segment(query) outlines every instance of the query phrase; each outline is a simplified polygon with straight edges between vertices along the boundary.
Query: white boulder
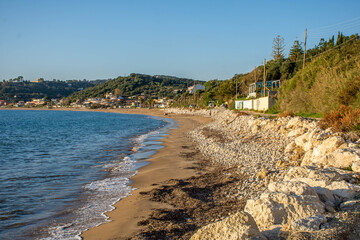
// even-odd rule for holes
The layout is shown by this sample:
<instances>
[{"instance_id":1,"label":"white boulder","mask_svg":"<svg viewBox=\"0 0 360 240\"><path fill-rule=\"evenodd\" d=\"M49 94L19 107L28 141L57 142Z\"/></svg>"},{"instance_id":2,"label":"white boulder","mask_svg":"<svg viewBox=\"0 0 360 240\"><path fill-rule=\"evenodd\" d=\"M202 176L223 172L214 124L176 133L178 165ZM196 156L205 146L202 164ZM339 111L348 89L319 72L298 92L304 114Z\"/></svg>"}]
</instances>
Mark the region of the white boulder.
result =
<instances>
[{"instance_id":1,"label":"white boulder","mask_svg":"<svg viewBox=\"0 0 360 240\"><path fill-rule=\"evenodd\" d=\"M320 168L309 166L302 166L300 167L293 167L289 169L284 178L285 181L289 181L293 179L305 178L320 181L327 185L333 181L343 180L343 179L342 175L338 173L335 169L327 168ZM313 186L308 183L310 186Z\"/></svg>"},{"instance_id":2,"label":"white boulder","mask_svg":"<svg viewBox=\"0 0 360 240\"><path fill-rule=\"evenodd\" d=\"M272 225L283 224L287 224L299 219L325 212L325 205L320 200L314 190L309 186L301 182L290 182L286 181L274 184L270 184L269 190L262 194L259 199L253 200L248 200L245 207L245 211L251 214L260 228L265 228ZM301 194L303 195L296 195Z\"/></svg>"},{"instance_id":3,"label":"white boulder","mask_svg":"<svg viewBox=\"0 0 360 240\"><path fill-rule=\"evenodd\" d=\"M327 166L331 166L339 168L345 168L351 166L355 162L360 161L360 156L358 153L350 151L346 148L340 148L335 151L327 156L326 159L327 162L326 163Z\"/></svg>"},{"instance_id":4,"label":"white boulder","mask_svg":"<svg viewBox=\"0 0 360 240\"><path fill-rule=\"evenodd\" d=\"M336 136L332 137L331 137L322 142L322 144L318 146L313 149L313 157L315 158L322 157L329 153L334 151L344 143L345 143L344 139L340 137Z\"/></svg>"},{"instance_id":5,"label":"white boulder","mask_svg":"<svg viewBox=\"0 0 360 240\"><path fill-rule=\"evenodd\" d=\"M340 197L345 200L349 200L354 198L359 192L358 191L360 190L360 186L353 184L348 183L344 181L337 181L333 182L325 187L327 188L333 192L336 196Z\"/></svg>"},{"instance_id":6,"label":"white boulder","mask_svg":"<svg viewBox=\"0 0 360 240\"><path fill-rule=\"evenodd\" d=\"M224 220L207 225L199 229L189 240L201 240L205 239L224 240L234 240L249 239L256 240L254 239L263 240L267 240L260 232L256 223L251 215L245 212L239 212L224 219Z\"/></svg>"},{"instance_id":7,"label":"white boulder","mask_svg":"<svg viewBox=\"0 0 360 240\"><path fill-rule=\"evenodd\" d=\"M282 182L273 182L268 185L268 190L271 192L279 192L294 195L308 195L317 196L316 192L312 189L309 185L302 182L289 181L286 181Z\"/></svg>"},{"instance_id":8,"label":"white boulder","mask_svg":"<svg viewBox=\"0 0 360 240\"><path fill-rule=\"evenodd\" d=\"M291 230L294 231L315 231L320 229L320 225L326 222L327 222L327 218L325 216L321 215L316 215L301 219L294 221L291 225Z\"/></svg>"},{"instance_id":9,"label":"white boulder","mask_svg":"<svg viewBox=\"0 0 360 240\"><path fill-rule=\"evenodd\" d=\"M355 172L360 172L360 161L354 161L352 164L352 170Z\"/></svg>"},{"instance_id":10,"label":"white boulder","mask_svg":"<svg viewBox=\"0 0 360 240\"><path fill-rule=\"evenodd\" d=\"M302 128L297 128L289 132L287 136L290 137L294 137L294 136L296 137L301 135L305 133L306 130Z\"/></svg>"}]
</instances>

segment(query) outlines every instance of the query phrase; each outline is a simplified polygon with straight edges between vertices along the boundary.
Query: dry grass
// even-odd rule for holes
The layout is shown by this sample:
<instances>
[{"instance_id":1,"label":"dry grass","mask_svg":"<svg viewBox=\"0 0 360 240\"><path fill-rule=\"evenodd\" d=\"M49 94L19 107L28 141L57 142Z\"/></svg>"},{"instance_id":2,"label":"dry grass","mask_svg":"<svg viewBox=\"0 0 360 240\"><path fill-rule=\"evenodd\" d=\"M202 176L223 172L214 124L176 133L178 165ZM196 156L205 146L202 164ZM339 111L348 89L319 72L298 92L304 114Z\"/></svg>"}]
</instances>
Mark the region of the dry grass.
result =
<instances>
[{"instance_id":1,"label":"dry grass","mask_svg":"<svg viewBox=\"0 0 360 240\"><path fill-rule=\"evenodd\" d=\"M288 116L292 117L296 115L291 111L286 110L283 112L278 114L277 117L277 118L288 117L290 117Z\"/></svg>"},{"instance_id":2,"label":"dry grass","mask_svg":"<svg viewBox=\"0 0 360 240\"><path fill-rule=\"evenodd\" d=\"M334 129L336 131L343 132L356 131L360 131L359 127L360 125L360 109L354 108L350 106L341 105L339 109L324 114L324 118L320 121L320 126L325 129L330 127Z\"/></svg>"}]
</instances>

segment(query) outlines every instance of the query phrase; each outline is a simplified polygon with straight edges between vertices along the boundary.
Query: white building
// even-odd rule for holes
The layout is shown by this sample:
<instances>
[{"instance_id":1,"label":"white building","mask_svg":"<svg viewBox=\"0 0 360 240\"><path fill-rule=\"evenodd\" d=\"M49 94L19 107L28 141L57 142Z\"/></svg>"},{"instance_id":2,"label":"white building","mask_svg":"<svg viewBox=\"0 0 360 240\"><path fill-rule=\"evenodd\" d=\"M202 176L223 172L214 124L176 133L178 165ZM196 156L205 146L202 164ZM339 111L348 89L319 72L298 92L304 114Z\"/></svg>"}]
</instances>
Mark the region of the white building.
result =
<instances>
[{"instance_id":1,"label":"white building","mask_svg":"<svg viewBox=\"0 0 360 240\"><path fill-rule=\"evenodd\" d=\"M267 97L263 97L255 99L243 100L239 100L235 101L235 109L246 110L266 111L267 110L271 108L277 102L272 97L266 96Z\"/></svg>"},{"instance_id":2,"label":"white building","mask_svg":"<svg viewBox=\"0 0 360 240\"><path fill-rule=\"evenodd\" d=\"M194 94L197 90L205 90L205 86L200 84L195 84L197 85L194 85L190 87L189 86L187 90L190 94Z\"/></svg>"}]
</instances>

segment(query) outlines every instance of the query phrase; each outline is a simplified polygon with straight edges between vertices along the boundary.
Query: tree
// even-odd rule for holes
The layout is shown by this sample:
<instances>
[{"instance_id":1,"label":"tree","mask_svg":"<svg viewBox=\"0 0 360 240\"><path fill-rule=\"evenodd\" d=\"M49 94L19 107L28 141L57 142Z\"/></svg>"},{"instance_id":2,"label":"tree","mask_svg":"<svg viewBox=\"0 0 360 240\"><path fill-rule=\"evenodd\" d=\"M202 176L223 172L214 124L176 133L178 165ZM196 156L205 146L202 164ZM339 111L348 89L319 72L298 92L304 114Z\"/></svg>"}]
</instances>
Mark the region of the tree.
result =
<instances>
[{"instance_id":1,"label":"tree","mask_svg":"<svg viewBox=\"0 0 360 240\"><path fill-rule=\"evenodd\" d=\"M327 50L334 47L335 45L334 34L331 39L329 39L328 43L326 45L326 50Z\"/></svg>"},{"instance_id":2,"label":"tree","mask_svg":"<svg viewBox=\"0 0 360 240\"><path fill-rule=\"evenodd\" d=\"M343 32L339 32L337 37L336 46L340 45L346 41L346 37L341 33Z\"/></svg>"},{"instance_id":3,"label":"tree","mask_svg":"<svg viewBox=\"0 0 360 240\"><path fill-rule=\"evenodd\" d=\"M285 46L284 39L278 35L273 39L273 46L272 55L274 59L275 60L279 60L284 58L284 54Z\"/></svg>"},{"instance_id":4,"label":"tree","mask_svg":"<svg viewBox=\"0 0 360 240\"><path fill-rule=\"evenodd\" d=\"M114 91L114 95L117 97L121 96L121 90L118 88L117 87Z\"/></svg>"},{"instance_id":5,"label":"tree","mask_svg":"<svg viewBox=\"0 0 360 240\"><path fill-rule=\"evenodd\" d=\"M18 82L22 82L23 80L23 76L18 76L18 77L14 79Z\"/></svg>"},{"instance_id":6,"label":"tree","mask_svg":"<svg viewBox=\"0 0 360 240\"><path fill-rule=\"evenodd\" d=\"M290 59L286 59L282 64L280 68L281 78L282 80L289 79L291 78L295 68L296 64L290 61Z\"/></svg>"},{"instance_id":7,"label":"tree","mask_svg":"<svg viewBox=\"0 0 360 240\"><path fill-rule=\"evenodd\" d=\"M289 54L289 58L291 61L295 61L295 62L299 60L299 59L303 54L303 49L300 42L297 40L295 40L294 43L291 48Z\"/></svg>"},{"instance_id":8,"label":"tree","mask_svg":"<svg viewBox=\"0 0 360 240\"><path fill-rule=\"evenodd\" d=\"M51 100L49 96L47 95L44 96L44 101L47 102L49 102Z\"/></svg>"},{"instance_id":9,"label":"tree","mask_svg":"<svg viewBox=\"0 0 360 240\"><path fill-rule=\"evenodd\" d=\"M270 80L277 80L281 78L281 74L280 70L282 63L282 61L280 60L274 61L272 60L267 63L267 79Z\"/></svg>"}]
</instances>

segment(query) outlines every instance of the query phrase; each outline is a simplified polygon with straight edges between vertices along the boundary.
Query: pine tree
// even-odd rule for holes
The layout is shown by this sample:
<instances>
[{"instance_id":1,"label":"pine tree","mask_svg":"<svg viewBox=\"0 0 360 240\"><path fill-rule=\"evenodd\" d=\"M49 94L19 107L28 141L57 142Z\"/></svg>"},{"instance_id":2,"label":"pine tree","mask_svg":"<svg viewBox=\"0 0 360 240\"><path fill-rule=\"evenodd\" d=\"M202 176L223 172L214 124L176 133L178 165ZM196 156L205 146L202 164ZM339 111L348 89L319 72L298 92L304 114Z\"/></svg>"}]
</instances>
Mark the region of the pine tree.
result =
<instances>
[{"instance_id":1,"label":"pine tree","mask_svg":"<svg viewBox=\"0 0 360 240\"><path fill-rule=\"evenodd\" d=\"M297 40L295 40L293 45L290 50L289 55L289 59L292 61L296 61L301 57L303 53L303 49L301 45L301 44L302 43Z\"/></svg>"},{"instance_id":2,"label":"pine tree","mask_svg":"<svg viewBox=\"0 0 360 240\"><path fill-rule=\"evenodd\" d=\"M284 54L285 46L284 39L278 35L273 39L273 46L272 55L274 59L275 60L279 60L284 58Z\"/></svg>"}]
</instances>

